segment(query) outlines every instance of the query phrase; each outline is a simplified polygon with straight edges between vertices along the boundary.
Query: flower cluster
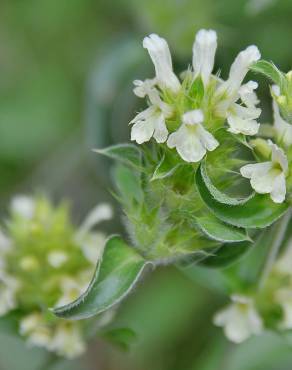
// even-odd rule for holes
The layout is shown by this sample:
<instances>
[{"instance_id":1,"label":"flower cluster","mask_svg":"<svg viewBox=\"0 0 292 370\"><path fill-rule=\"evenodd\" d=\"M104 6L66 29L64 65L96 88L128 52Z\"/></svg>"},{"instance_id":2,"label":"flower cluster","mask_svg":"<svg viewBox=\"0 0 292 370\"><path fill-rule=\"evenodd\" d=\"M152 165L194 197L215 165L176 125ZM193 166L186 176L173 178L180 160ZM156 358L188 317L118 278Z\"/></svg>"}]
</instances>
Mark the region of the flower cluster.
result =
<instances>
[{"instance_id":1,"label":"flower cluster","mask_svg":"<svg viewBox=\"0 0 292 370\"><path fill-rule=\"evenodd\" d=\"M91 211L80 227L76 230L70 222L67 205L63 204L55 209L45 197L32 198L24 196L18 196L12 199L10 210L10 216L0 234L0 315L15 314L19 325L19 332L31 345L43 347L61 356L71 358L82 354L86 347L86 329L83 323L60 320L56 319L47 309L68 303L75 299L86 289L95 269L96 262L101 254L106 238L104 234L92 230L96 223L112 218L112 209L106 204L101 204Z\"/></svg>"},{"instance_id":2,"label":"flower cluster","mask_svg":"<svg viewBox=\"0 0 292 370\"><path fill-rule=\"evenodd\" d=\"M166 143L171 148L175 147L183 159L188 162L196 162L201 160L206 153L215 149L219 144L213 136L214 132L224 125L226 119L229 125L228 130L236 134L255 135L258 131L259 125L256 121L262 111L256 107L258 101L254 91L257 87L257 83L252 81L242 85L243 80L251 64L260 59L260 52L256 46L250 46L238 54L231 67L228 79L224 81L216 75L211 74L214 68L215 54L217 46L217 36L214 30L201 30L197 33L193 48L193 55L192 68L185 72L182 83L173 72L171 56L167 42L155 33L144 39L143 46L147 49L155 67L156 77L145 81L134 81L135 86L134 93L139 97L147 97L149 101L149 108L140 113L131 121L132 127L131 139L140 144L149 141L152 136L159 143Z\"/></svg>"},{"instance_id":3,"label":"flower cluster","mask_svg":"<svg viewBox=\"0 0 292 370\"><path fill-rule=\"evenodd\" d=\"M261 131L257 120L261 113L261 109L257 107L259 101L255 93L258 84L253 81L242 83L250 67L262 57L257 47L253 45L248 47L239 53L231 66L228 79L224 81L218 74L212 74L217 46L217 36L214 30L201 30L197 33L193 47L192 67L183 73L182 81L177 77L173 70L170 51L166 40L155 34L150 35L143 40L143 45L148 51L155 68L155 77L144 81L134 80L134 93L141 98L147 98L149 107L135 116L131 123L131 139L139 144L147 142L153 137L156 142L171 149L175 149L183 161L190 163L200 162L208 152L214 151L222 144L218 138L218 133L222 128L238 137L238 140L255 136ZM243 177L250 179L251 186L258 194L270 194L272 200L276 203L282 203L286 197L286 181L289 175L288 160L285 150L290 146L292 139L291 127L280 117L278 105L279 88L273 88L275 120L275 133L266 144L268 157L264 163L250 164L243 167L240 172Z\"/></svg>"},{"instance_id":4,"label":"flower cluster","mask_svg":"<svg viewBox=\"0 0 292 370\"><path fill-rule=\"evenodd\" d=\"M290 238L284 252L283 251L273 264L270 272L262 287L249 295L237 295L235 294L231 296L232 303L227 307L217 313L214 317L214 324L218 326L222 326L228 339L236 343L240 343L247 339L251 336L261 334L265 330L288 331L292 329L292 274L291 270L292 252L292 239Z\"/></svg>"}]
</instances>

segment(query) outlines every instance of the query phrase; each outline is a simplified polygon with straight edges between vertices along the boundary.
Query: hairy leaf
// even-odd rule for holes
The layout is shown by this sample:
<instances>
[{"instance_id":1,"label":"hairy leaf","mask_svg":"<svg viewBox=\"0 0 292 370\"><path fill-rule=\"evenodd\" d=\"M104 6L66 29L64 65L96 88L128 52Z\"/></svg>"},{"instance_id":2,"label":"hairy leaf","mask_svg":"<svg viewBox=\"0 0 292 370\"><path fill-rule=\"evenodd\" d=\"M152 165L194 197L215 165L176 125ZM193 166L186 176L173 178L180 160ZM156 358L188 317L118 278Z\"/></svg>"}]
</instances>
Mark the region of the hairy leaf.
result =
<instances>
[{"instance_id":1,"label":"hairy leaf","mask_svg":"<svg viewBox=\"0 0 292 370\"><path fill-rule=\"evenodd\" d=\"M268 78L273 82L281 87L284 79L283 73L271 62L269 62L265 60L259 60L259 61L253 64L250 68L254 72L263 74L264 76Z\"/></svg>"},{"instance_id":2,"label":"hairy leaf","mask_svg":"<svg viewBox=\"0 0 292 370\"><path fill-rule=\"evenodd\" d=\"M196 217L195 221L200 229L210 238L221 242L230 243L245 241L251 241L247 234L245 229L237 227L227 224L223 222L212 214L208 214L200 217Z\"/></svg>"},{"instance_id":3,"label":"hairy leaf","mask_svg":"<svg viewBox=\"0 0 292 370\"><path fill-rule=\"evenodd\" d=\"M263 228L273 223L287 211L288 207L287 203L277 204L272 201L268 195L255 194L245 199L230 198L216 188L215 188L207 174L205 165L201 165L196 172L196 183L202 199L210 210L219 218L224 222L225 222L238 227L249 228Z\"/></svg>"},{"instance_id":4,"label":"hairy leaf","mask_svg":"<svg viewBox=\"0 0 292 370\"><path fill-rule=\"evenodd\" d=\"M54 309L53 313L59 317L78 320L88 318L98 314L110 308L121 301L132 289L139 278L145 266L148 262L143 259L134 249L130 247L118 236L113 236L107 241L102 259L98 264L93 278L89 286L85 292L73 302L64 306Z\"/></svg>"},{"instance_id":5,"label":"hairy leaf","mask_svg":"<svg viewBox=\"0 0 292 370\"><path fill-rule=\"evenodd\" d=\"M224 244L217 249L211 254L200 262L199 264L206 267L219 268L225 267L236 261L241 257L252 247L252 243L245 241L244 242Z\"/></svg>"},{"instance_id":6,"label":"hairy leaf","mask_svg":"<svg viewBox=\"0 0 292 370\"><path fill-rule=\"evenodd\" d=\"M110 158L121 162L126 165L137 168L140 168L141 164L141 152L139 148L137 146L129 144L117 144L119 145L115 145L102 149L95 149L94 151L98 153L106 156Z\"/></svg>"},{"instance_id":7,"label":"hairy leaf","mask_svg":"<svg viewBox=\"0 0 292 370\"><path fill-rule=\"evenodd\" d=\"M180 165L179 163L175 164L173 160L172 162L171 159L164 155L163 156L161 160L157 166L155 170L151 179L151 181L152 181L165 178L171 176L179 166Z\"/></svg>"}]
</instances>

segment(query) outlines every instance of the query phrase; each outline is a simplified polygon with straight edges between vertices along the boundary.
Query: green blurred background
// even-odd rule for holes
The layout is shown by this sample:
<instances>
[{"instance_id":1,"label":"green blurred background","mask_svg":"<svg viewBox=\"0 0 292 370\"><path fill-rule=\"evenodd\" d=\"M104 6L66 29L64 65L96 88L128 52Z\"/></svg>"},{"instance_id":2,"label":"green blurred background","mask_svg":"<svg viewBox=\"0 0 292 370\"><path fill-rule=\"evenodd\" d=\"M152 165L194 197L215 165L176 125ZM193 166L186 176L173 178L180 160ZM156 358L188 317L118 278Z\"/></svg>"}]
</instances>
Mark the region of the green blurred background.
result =
<instances>
[{"instance_id":1,"label":"green blurred background","mask_svg":"<svg viewBox=\"0 0 292 370\"><path fill-rule=\"evenodd\" d=\"M29 193L39 190L44 191L57 201L64 197L72 200L74 220L78 223L89 209L98 202L105 200L115 204L109 192L110 184L109 163L98 157L90 149L129 140L128 122L140 106L132 91L132 80L153 76L153 69L146 51L142 48L141 41L145 35L155 32L168 39L174 58L174 63L178 71L184 70L191 61L191 48L195 33L200 27L217 29L219 39L216 66L226 77L230 65L239 50L253 43L259 47L265 59L272 60L282 69L289 70L292 66L292 0L170 0L161 2L151 0L0 0L0 187L1 213L5 217L5 208L14 193ZM99 338L90 347L88 354L79 361L61 363L56 369L113 370L292 370L292 349L272 334L252 339L240 346L231 345L225 340L221 331L213 327L211 321L214 311L227 301L217 282L217 272L202 271L198 268L192 268L187 271L165 267L146 277L139 287L120 308L115 323L116 327L131 327L137 336L129 351L118 349L107 341ZM45 352L28 349L21 341L2 332L0 336L0 369L42 369ZM269 121L271 114L267 83L256 78L262 84L259 90L263 109L262 122ZM106 231L121 231L120 210L116 207L116 218Z\"/></svg>"}]
</instances>

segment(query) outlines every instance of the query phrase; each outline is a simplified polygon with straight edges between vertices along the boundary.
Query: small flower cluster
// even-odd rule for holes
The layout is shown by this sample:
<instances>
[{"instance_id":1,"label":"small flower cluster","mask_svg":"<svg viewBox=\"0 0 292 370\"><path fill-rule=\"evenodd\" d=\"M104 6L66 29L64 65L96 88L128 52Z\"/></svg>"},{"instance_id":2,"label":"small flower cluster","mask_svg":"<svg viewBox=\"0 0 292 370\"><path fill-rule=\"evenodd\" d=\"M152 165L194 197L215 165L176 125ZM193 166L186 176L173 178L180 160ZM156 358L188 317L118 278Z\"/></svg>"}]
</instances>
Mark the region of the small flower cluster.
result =
<instances>
[{"instance_id":1,"label":"small flower cluster","mask_svg":"<svg viewBox=\"0 0 292 370\"><path fill-rule=\"evenodd\" d=\"M167 42L155 33L144 39L143 46L147 49L155 67L156 77L145 81L135 80L134 93L139 97L147 97L149 101L149 108L140 113L131 121L132 127L131 139L140 144L149 141L152 136L159 143L166 143L171 148L175 147L182 158L188 162L196 162L201 160L207 152L215 149L219 144L212 134L224 124L226 118L229 125L229 131L249 135L255 135L258 131L259 125L255 120L259 117L261 110L255 107L258 101L254 91L257 87L256 83L251 81L246 84L242 85L243 80L251 64L260 58L260 54L256 46L251 46L239 53L231 67L228 81L223 81L218 76L212 75L217 45L217 36L214 30L200 30L197 35L193 47L193 58L192 69L184 73L185 77L181 83L173 71L171 55ZM238 99L244 106L237 103Z\"/></svg>"},{"instance_id":2,"label":"small flower cluster","mask_svg":"<svg viewBox=\"0 0 292 370\"><path fill-rule=\"evenodd\" d=\"M235 294L231 296L232 303L214 316L214 324L223 327L226 337L233 342L240 343L246 340L251 336L261 334L266 329L272 329L278 331L287 331L292 329L292 273L291 269L292 253L292 239L289 240L288 246L275 262L272 267L271 271L263 287L251 296Z\"/></svg>"},{"instance_id":3,"label":"small flower cluster","mask_svg":"<svg viewBox=\"0 0 292 370\"><path fill-rule=\"evenodd\" d=\"M174 74L170 51L166 40L155 34L150 35L143 40L143 45L148 51L155 68L155 77L144 81L134 80L134 93L141 98L147 98L149 107L136 115L132 122L131 139L139 144L147 142L153 137L158 144L165 145L171 149L175 149L183 161L190 163L200 162L209 151L214 151L221 144L216 136L219 129L226 128L229 132L240 138L254 136L259 133L260 125L257 121L261 113L261 109L257 108L259 101L255 93L258 84L253 81L242 83L250 67L262 57L257 47L253 45L240 52L231 66L228 79L224 81L217 75L212 74L217 46L217 36L214 30L200 30L196 36L193 48L193 54L192 67L183 73L182 81ZM276 135L272 137L276 143L269 140L265 145L268 149L269 158L263 163L245 165L240 171L242 176L249 179L252 187L259 194L270 194L272 200L277 203L282 203L286 196L286 180L289 175L288 160L285 151L292 141L292 129L280 116L278 107L277 98L280 89L276 87L273 89Z\"/></svg>"},{"instance_id":4,"label":"small flower cluster","mask_svg":"<svg viewBox=\"0 0 292 370\"><path fill-rule=\"evenodd\" d=\"M86 347L86 331L83 323L77 322L60 321L48 312L48 308L66 304L77 298L86 288L93 274L97 260L101 254L106 240L105 234L91 230L97 223L112 218L112 209L106 204L101 204L92 210L79 228L76 231L69 220L68 208L66 203L55 209L44 197L31 198L24 196L17 196L11 201L10 215L5 227L0 234L0 316L16 312L19 323L19 332L31 345L43 347L61 356L71 358L82 354Z\"/></svg>"}]
</instances>

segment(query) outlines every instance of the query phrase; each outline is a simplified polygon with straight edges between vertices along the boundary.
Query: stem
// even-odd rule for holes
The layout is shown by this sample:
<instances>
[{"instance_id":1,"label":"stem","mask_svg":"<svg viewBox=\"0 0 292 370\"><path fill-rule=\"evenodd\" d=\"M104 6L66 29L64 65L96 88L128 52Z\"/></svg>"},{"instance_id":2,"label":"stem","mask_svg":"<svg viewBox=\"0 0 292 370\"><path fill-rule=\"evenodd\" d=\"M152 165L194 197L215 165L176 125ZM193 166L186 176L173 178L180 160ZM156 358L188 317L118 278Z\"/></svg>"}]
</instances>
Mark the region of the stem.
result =
<instances>
[{"instance_id":1,"label":"stem","mask_svg":"<svg viewBox=\"0 0 292 370\"><path fill-rule=\"evenodd\" d=\"M280 248L284 239L285 235L290 219L291 214L291 210L289 209L285 215L276 223L274 236L271 242L271 246L267 257L259 283L259 289L262 289L269 275L279 251Z\"/></svg>"}]
</instances>

